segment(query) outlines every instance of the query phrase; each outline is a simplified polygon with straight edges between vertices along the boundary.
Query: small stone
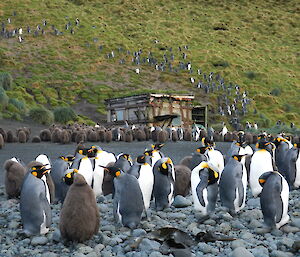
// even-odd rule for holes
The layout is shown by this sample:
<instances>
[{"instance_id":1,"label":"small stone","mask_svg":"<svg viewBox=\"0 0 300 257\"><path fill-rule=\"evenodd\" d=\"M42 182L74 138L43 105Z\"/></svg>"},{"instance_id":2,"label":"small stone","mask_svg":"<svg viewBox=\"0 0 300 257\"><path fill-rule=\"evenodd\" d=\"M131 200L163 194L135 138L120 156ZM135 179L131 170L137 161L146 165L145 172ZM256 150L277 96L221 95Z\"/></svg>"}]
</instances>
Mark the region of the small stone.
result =
<instances>
[{"instance_id":1,"label":"small stone","mask_svg":"<svg viewBox=\"0 0 300 257\"><path fill-rule=\"evenodd\" d=\"M263 224L259 222L259 221L255 219L251 219L250 223L249 223L248 227L253 229L262 227L263 225Z\"/></svg>"},{"instance_id":2,"label":"small stone","mask_svg":"<svg viewBox=\"0 0 300 257\"><path fill-rule=\"evenodd\" d=\"M273 229L271 232L272 235L278 237L282 236L283 234L283 232L278 229Z\"/></svg>"},{"instance_id":3,"label":"small stone","mask_svg":"<svg viewBox=\"0 0 300 257\"><path fill-rule=\"evenodd\" d=\"M281 251L275 250L276 251L272 251L270 255L270 257L286 257L295 256L291 253L289 253Z\"/></svg>"},{"instance_id":4,"label":"small stone","mask_svg":"<svg viewBox=\"0 0 300 257\"><path fill-rule=\"evenodd\" d=\"M134 229L132 232L132 236L137 237L143 236L147 234L147 232L143 229Z\"/></svg>"},{"instance_id":5,"label":"small stone","mask_svg":"<svg viewBox=\"0 0 300 257\"><path fill-rule=\"evenodd\" d=\"M231 247L233 249L240 247L245 247L245 244L243 240L234 240L233 242L232 240Z\"/></svg>"},{"instance_id":6,"label":"small stone","mask_svg":"<svg viewBox=\"0 0 300 257\"><path fill-rule=\"evenodd\" d=\"M184 208L192 205L192 202L184 197L180 195L177 195L174 200L172 204L174 207L179 208Z\"/></svg>"},{"instance_id":7,"label":"small stone","mask_svg":"<svg viewBox=\"0 0 300 257\"><path fill-rule=\"evenodd\" d=\"M294 242L295 241L287 237L282 237L284 238L280 239L280 243L288 247L289 248L291 248L293 246Z\"/></svg>"},{"instance_id":8,"label":"small stone","mask_svg":"<svg viewBox=\"0 0 300 257\"><path fill-rule=\"evenodd\" d=\"M8 227L11 229L15 229L18 228L19 224L17 221L13 220L9 223Z\"/></svg>"},{"instance_id":9,"label":"small stone","mask_svg":"<svg viewBox=\"0 0 300 257\"><path fill-rule=\"evenodd\" d=\"M106 247L102 244L97 244L94 248L94 250L98 256L99 254L100 256L100 252Z\"/></svg>"},{"instance_id":10,"label":"small stone","mask_svg":"<svg viewBox=\"0 0 300 257\"><path fill-rule=\"evenodd\" d=\"M251 249L252 254L256 257L267 257L269 256L268 249L262 246L258 246L258 247L253 248L255 249Z\"/></svg>"},{"instance_id":11,"label":"small stone","mask_svg":"<svg viewBox=\"0 0 300 257\"><path fill-rule=\"evenodd\" d=\"M211 253L212 251L212 246L209 245L205 243L201 242L197 244L197 246L200 251L204 253Z\"/></svg>"},{"instance_id":12,"label":"small stone","mask_svg":"<svg viewBox=\"0 0 300 257\"><path fill-rule=\"evenodd\" d=\"M33 237L31 241L31 245L35 246L38 245L44 245L48 243L48 239L46 237L42 236L36 236L38 237Z\"/></svg>"},{"instance_id":13,"label":"small stone","mask_svg":"<svg viewBox=\"0 0 300 257\"><path fill-rule=\"evenodd\" d=\"M295 233L300 231L300 228L296 227L288 226L290 225L286 225L282 227L281 230L285 233Z\"/></svg>"},{"instance_id":14,"label":"small stone","mask_svg":"<svg viewBox=\"0 0 300 257\"><path fill-rule=\"evenodd\" d=\"M42 257L57 257L59 256L55 253L51 252L46 252L42 254Z\"/></svg>"},{"instance_id":15,"label":"small stone","mask_svg":"<svg viewBox=\"0 0 300 257\"><path fill-rule=\"evenodd\" d=\"M186 217L187 216L183 213L170 213L169 216L170 218L177 219L185 219Z\"/></svg>"},{"instance_id":16,"label":"small stone","mask_svg":"<svg viewBox=\"0 0 300 257\"><path fill-rule=\"evenodd\" d=\"M87 256L82 253L74 252L72 256L75 257L84 257Z\"/></svg>"},{"instance_id":17,"label":"small stone","mask_svg":"<svg viewBox=\"0 0 300 257\"><path fill-rule=\"evenodd\" d=\"M231 222L231 224L232 228L237 229L245 229L245 227L239 220L235 220Z\"/></svg>"},{"instance_id":18,"label":"small stone","mask_svg":"<svg viewBox=\"0 0 300 257\"><path fill-rule=\"evenodd\" d=\"M83 247L79 247L78 250L79 253L87 254L93 251L93 249L91 247L87 246L81 246Z\"/></svg>"},{"instance_id":19,"label":"small stone","mask_svg":"<svg viewBox=\"0 0 300 257\"><path fill-rule=\"evenodd\" d=\"M234 219L233 218L229 213L224 213L220 215L221 218L226 221L230 221Z\"/></svg>"},{"instance_id":20,"label":"small stone","mask_svg":"<svg viewBox=\"0 0 300 257\"><path fill-rule=\"evenodd\" d=\"M247 250L247 249L243 247L239 247L235 249L234 250L231 254L231 257L254 257L252 253Z\"/></svg>"},{"instance_id":21,"label":"small stone","mask_svg":"<svg viewBox=\"0 0 300 257\"><path fill-rule=\"evenodd\" d=\"M89 257L95 257L99 256L95 253L97 252L91 252L86 255L84 256Z\"/></svg>"},{"instance_id":22,"label":"small stone","mask_svg":"<svg viewBox=\"0 0 300 257\"><path fill-rule=\"evenodd\" d=\"M144 238L141 242L139 246L139 249L142 251L153 251L157 250L158 251L160 246L161 245L157 242L153 240L147 239L149 238Z\"/></svg>"},{"instance_id":23,"label":"small stone","mask_svg":"<svg viewBox=\"0 0 300 257\"><path fill-rule=\"evenodd\" d=\"M55 230L52 235L52 240L55 242L60 242L61 240L61 234L59 229L55 229Z\"/></svg>"},{"instance_id":24,"label":"small stone","mask_svg":"<svg viewBox=\"0 0 300 257\"><path fill-rule=\"evenodd\" d=\"M296 227L299 228L300 228L300 218L292 218L292 223L291 224Z\"/></svg>"},{"instance_id":25,"label":"small stone","mask_svg":"<svg viewBox=\"0 0 300 257\"><path fill-rule=\"evenodd\" d=\"M270 232L271 230L271 229L267 227L262 227L264 228L257 228L253 231L257 234L263 235Z\"/></svg>"},{"instance_id":26,"label":"small stone","mask_svg":"<svg viewBox=\"0 0 300 257\"><path fill-rule=\"evenodd\" d=\"M242 232L241 238L245 240L247 240L253 238L253 234L252 234L249 232L244 232L243 234Z\"/></svg>"},{"instance_id":27,"label":"small stone","mask_svg":"<svg viewBox=\"0 0 300 257\"><path fill-rule=\"evenodd\" d=\"M231 228L230 224L226 223L222 223L218 228L220 232L226 233L230 231L231 229Z\"/></svg>"},{"instance_id":28,"label":"small stone","mask_svg":"<svg viewBox=\"0 0 300 257\"><path fill-rule=\"evenodd\" d=\"M101 231L106 231L115 232L116 229L115 226L111 225L108 225L101 227Z\"/></svg>"},{"instance_id":29,"label":"small stone","mask_svg":"<svg viewBox=\"0 0 300 257\"><path fill-rule=\"evenodd\" d=\"M212 226L216 225L216 221L211 219L209 219L205 221L204 222L203 224L207 225L211 225Z\"/></svg>"},{"instance_id":30,"label":"small stone","mask_svg":"<svg viewBox=\"0 0 300 257\"><path fill-rule=\"evenodd\" d=\"M151 257L161 257L165 256L163 255L159 252L155 251L153 252L148 256Z\"/></svg>"}]
</instances>

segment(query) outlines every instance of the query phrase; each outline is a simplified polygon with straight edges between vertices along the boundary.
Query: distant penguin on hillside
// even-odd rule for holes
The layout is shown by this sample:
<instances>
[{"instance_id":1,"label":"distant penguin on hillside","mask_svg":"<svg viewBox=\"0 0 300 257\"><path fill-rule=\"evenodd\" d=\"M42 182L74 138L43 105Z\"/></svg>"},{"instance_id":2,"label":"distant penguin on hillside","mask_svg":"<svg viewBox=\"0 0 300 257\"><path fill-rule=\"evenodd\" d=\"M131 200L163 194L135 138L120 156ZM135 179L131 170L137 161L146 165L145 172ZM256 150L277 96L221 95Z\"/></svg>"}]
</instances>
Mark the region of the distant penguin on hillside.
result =
<instances>
[{"instance_id":1,"label":"distant penguin on hillside","mask_svg":"<svg viewBox=\"0 0 300 257\"><path fill-rule=\"evenodd\" d=\"M261 193L262 188L258 180L261 175L266 172L274 170L277 170L277 168L273 158L273 151L274 151L275 147L272 143L266 141L264 142L260 142L259 145L261 148L254 153L251 160L250 168L249 183L252 193L253 196L256 197ZM266 150L271 146L272 146L273 150Z\"/></svg>"},{"instance_id":2,"label":"distant penguin on hillside","mask_svg":"<svg viewBox=\"0 0 300 257\"><path fill-rule=\"evenodd\" d=\"M74 182L70 187L68 191L60 213L60 219L59 226L62 237L68 241L83 242L90 239L93 235L98 233L99 228L100 216L94 193L91 187L85 182L85 177L78 173L74 175Z\"/></svg>"},{"instance_id":3,"label":"distant penguin on hillside","mask_svg":"<svg viewBox=\"0 0 300 257\"><path fill-rule=\"evenodd\" d=\"M219 173L211 168L207 162L201 162L198 166L193 169L191 175L191 185L192 193L194 204L194 209L200 212L204 216L211 213L215 210L215 207L217 199L218 191L218 187Z\"/></svg>"},{"instance_id":4,"label":"distant penguin on hillside","mask_svg":"<svg viewBox=\"0 0 300 257\"><path fill-rule=\"evenodd\" d=\"M259 177L259 182L263 189L260 196L260 202L265 224L269 227L278 229L289 221L288 209L289 193L289 188L287 183L283 176L278 172L270 171L272 172L267 172L263 174Z\"/></svg>"},{"instance_id":5,"label":"distant penguin on hillside","mask_svg":"<svg viewBox=\"0 0 300 257\"><path fill-rule=\"evenodd\" d=\"M17 198L20 196L21 188L26 171L25 167L21 164L18 162L11 159L10 159L6 161L5 161L4 165L5 173L5 188L8 199L13 198Z\"/></svg>"},{"instance_id":6,"label":"distant penguin on hillside","mask_svg":"<svg viewBox=\"0 0 300 257\"><path fill-rule=\"evenodd\" d=\"M160 211L166 208L167 208L173 203L174 199L175 174L174 166L172 160L169 158L165 157L163 158L162 158L156 162L153 168L154 178L153 193L155 204L156 209Z\"/></svg>"},{"instance_id":7,"label":"distant penguin on hillside","mask_svg":"<svg viewBox=\"0 0 300 257\"><path fill-rule=\"evenodd\" d=\"M133 229L137 227L140 223L144 209L143 195L142 194L137 178L129 174L125 173L118 169L113 167L108 167L109 171L114 177L114 185L115 191L113 199L113 211L115 220L117 224Z\"/></svg>"},{"instance_id":8,"label":"distant penguin on hillside","mask_svg":"<svg viewBox=\"0 0 300 257\"><path fill-rule=\"evenodd\" d=\"M50 197L49 190L46 181L45 175L48 171L44 165L38 164L39 165L32 166L24 179L21 191L20 202L20 207L21 219L23 226L24 231L27 236L41 234L46 234L49 230L51 224L51 220Z\"/></svg>"},{"instance_id":9,"label":"distant penguin on hillside","mask_svg":"<svg viewBox=\"0 0 300 257\"><path fill-rule=\"evenodd\" d=\"M287 180L292 190L294 188L296 189L300 187L300 143L298 143L293 145L295 146L288 151L286 161L288 166L287 173Z\"/></svg>"},{"instance_id":10,"label":"distant penguin on hillside","mask_svg":"<svg viewBox=\"0 0 300 257\"><path fill-rule=\"evenodd\" d=\"M247 184L247 172L244 164L245 162L245 155L235 155L230 158L228 162L225 166L220 179L219 184L219 191L220 195L221 205L228 208L230 214L234 215L242 209L243 209L245 205Z\"/></svg>"}]
</instances>

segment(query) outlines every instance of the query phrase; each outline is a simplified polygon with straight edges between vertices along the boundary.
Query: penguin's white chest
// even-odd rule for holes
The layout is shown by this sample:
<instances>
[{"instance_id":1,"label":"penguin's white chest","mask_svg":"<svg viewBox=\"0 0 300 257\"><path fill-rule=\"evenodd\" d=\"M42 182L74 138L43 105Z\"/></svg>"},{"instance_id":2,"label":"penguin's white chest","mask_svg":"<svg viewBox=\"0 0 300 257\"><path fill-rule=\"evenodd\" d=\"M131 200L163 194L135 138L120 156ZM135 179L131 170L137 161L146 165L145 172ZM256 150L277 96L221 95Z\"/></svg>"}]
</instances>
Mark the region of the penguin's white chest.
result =
<instances>
[{"instance_id":1,"label":"penguin's white chest","mask_svg":"<svg viewBox=\"0 0 300 257\"><path fill-rule=\"evenodd\" d=\"M50 194L49 189L46 179L46 177L44 176L41 178L44 183L45 187L46 197L50 205Z\"/></svg>"},{"instance_id":2,"label":"penguin's white chest","mask_svg":"<svg viewBox=\"0 0 300 257\"><path fill-rule=\"evenodd\" d=\"M221 177L221 174L224 168L224 158L222 154L217 150L216 150L212 149L214 150L209 150L207 153L209 159L209 163L210 163L217 168L219 173L219 177Z\"/></svg>"},{"instance_id":3,"label":"penguin's white chest","mask_svg":"<svg viewBox=\"0 0 300 257\"><path fill-rule=\"evenodd\" d=\"M262 188L258 181L260 176L264 173L269 171L273 171L272 158L271 154L268 151L264 150L259 150L253 154L250 166L250 173L249 182L252 193L254 197L256 197L261 193L262 189Z\"/></svg>"},{"instance_id":4,"label":"penguin's white chest","mask_svg":"<svg viewBox=\"0 0 300 257\"><path fill-rule=\"evenodd\" d=\"M87 184L91 186L93 178L93 168L90 160L86 157L84 157L81 161L79 166L78 173L79 173L84 176L85 180L86 180Z\"/></svg>"},{"instance_id":5,"label":"penguin's white chest","mask_svg":"<svg viewBox=\"0 0 300 257\"><path fill-rule=\"evenodd\" d=\"M142 192L145 208L146 210L149 208L150 204L151 197L153 188L154 180L154 176L152 171L152 167L149 165L141 165L139 178L138 179L139 184Z\"/></svg>"},{"instance_id":6,"label":"penguin's white chest","mask_svg":"<svg viewBox=\"0 0 300 257\"><path fill-rule=\"evenodd\" d=\"M286 224L289 220L288 210L289 192L289 187L287 182L281 175L282 183L281 199L283 203L283 209L282 216L281 220L277 223L276 222L276 227L277 229Z\"/></svg>"},{"instance_id":7,"label":"penguin's white chest","mask_svg":"<svg viewBox=\"0 0 300 257\"><path fill-rule=\"evenodd\" d=\"M96 159L95 162L95 167L93 173L93 190L95 194L96 197L102 195L102 187L104 176L104 168L99 166L98 161L98 159Z\"/></svg>"}]
</instances>

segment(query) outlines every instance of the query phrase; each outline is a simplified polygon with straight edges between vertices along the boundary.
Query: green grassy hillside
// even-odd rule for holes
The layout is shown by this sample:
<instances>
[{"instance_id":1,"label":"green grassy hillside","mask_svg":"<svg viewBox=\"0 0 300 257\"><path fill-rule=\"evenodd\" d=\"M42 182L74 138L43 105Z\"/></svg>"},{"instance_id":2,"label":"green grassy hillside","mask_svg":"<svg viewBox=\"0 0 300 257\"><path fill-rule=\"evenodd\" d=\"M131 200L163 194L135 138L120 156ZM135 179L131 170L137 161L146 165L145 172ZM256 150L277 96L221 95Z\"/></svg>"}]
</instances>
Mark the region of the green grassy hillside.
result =
<instances>
[{"instance_id":1,"label":"green grassy hillside","mask_svg":"<svg viewBox=\"0 0 300 257\"><path fill-rule=\"evenodd\" d=\"M3 117L21 119L36 105L42 105L51 110L59 106L70 106L79 112L86 102L96 110L90 117L96 119L98 114L105 113L103 100L107 98L144 92L165 92L196 93L196 102L210 104L211 110L216 110L216 93L207 95L189 82L190 76L197 78L196 71L199 67L205 73L213 72L224 77L226 83L238 84L253 99L247 115L243 120L256 121L265 126L271 125L279 119L287 123L293 122L300 126L299 98L300 94L299 32L300 8L299 1L235 1L188 1L106 0L21 0L17 1L4 0L0 1L0 20L7 22L7 18L11 17L11 23L6 26L10 29L22 27L24 41L20 44L17 38L0 38L0 72L9 72L13 78L13 87L5 92L9 100L2 100L0 91L0 108ZM158 60L172 47L176 64L182 60L178 47L188 45L186 61L191 61L195 73L191 75L185 70L177 73L166 71L157 71L148 65L141 65L141 74L136 74L134 70L138 66L131 62L132 52L142 49L142 57L147 56L150 50ZM45 35L34 36L33 32L38 24L45 30ZM213 123L223 119L219 114L212 114ZM51 25L55 26L63 35L53 35ZM107 54L114 50L115 58L107 58ZM70 20L71 26L66 31L65 26ZM32 31L28 36L26 31L28 25ZM74 25L77 17L80 21L79 26ZM119 59L124 59L126 64L120 64ZM43 26L43 20L47 20L47 26ZM75 34L69 33L72 27Z\"/></svg>"}]
</instances>

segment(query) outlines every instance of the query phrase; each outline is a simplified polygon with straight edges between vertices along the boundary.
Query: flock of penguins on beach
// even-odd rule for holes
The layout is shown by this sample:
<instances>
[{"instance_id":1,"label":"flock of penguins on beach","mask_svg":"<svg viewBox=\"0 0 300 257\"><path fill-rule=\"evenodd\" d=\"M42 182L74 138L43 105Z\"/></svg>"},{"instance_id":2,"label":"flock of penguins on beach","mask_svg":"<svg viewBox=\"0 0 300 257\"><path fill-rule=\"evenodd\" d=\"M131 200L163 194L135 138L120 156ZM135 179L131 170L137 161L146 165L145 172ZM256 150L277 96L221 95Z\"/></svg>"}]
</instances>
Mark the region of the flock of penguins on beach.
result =
<instances>
[{"instance_id":1,"label":"flock of penguins on beach","mask_svg":"<svg viewBox=\"0 0 300 257\"><path fill-rule=\"evenodd\" d=\"M251 100L248 96L248 92L241 89L239 85L232 83L226 83L222 76L213 72L205 73L190 60L189 46L185 45L174 48L169 46L163 46L158 39L154 40L153 44L158 46L159 51L164 53L162 57L158 57L154 52L148 51L142 49L134 50L127 50L121 47L113 50L107 48L102 44L99 45L99 38L93 38L93 44L97 44L99 54L104 54L104 57L111 60L118 59L118 64L123 65L129 62L136 66L135 71L138 75L141 71L141 66L146 65L151 67L156 71L165 72L165 71L177 73L181 71L186 71L189 75L189 83L195 88L206 94L217 93L217 109L211 111L221 115L231 117L233 121L233 125L237 126L238 122L236 119L246 114L249 110L248 106L251 104ZM53 25L49 26L49 21L44 20L33 28L26 26L26 32L21 28L17 28L12 25L13 21L18 14L13 11L13 15L2 22L0 34L0 38L10 39L16 37L20 43L23 43L25 34L28 36L33 35L34 37L45 36L46 32L56 36L61 36L67 33L75 34L76 31L84 28L79 19L72 19L65 17L68 22L62 25L63 29L61 30L57 27ZM90 43L86 41L86 47L91 47ZM92 25L92 28L96 29L97 25Z\"/></svg>"},{"instance_id":2,"label":"flock of penguins on beach","mask_svg":"<svg viewBox=\"0 0 300 257\"><path fill-rule=\"evenodd\" d=\"M100 213L97 204L97 198L103 196L112 194L113 202L113 212L116 226L123 226L133 229L139 226L142 218L151 219L149 210L151 201L157 211L162 211L171 205L176 195L186 196L192 194L193 202L195 211L200 213L204 221L215 211L216 201L220 200L221 204L228 212L233 217L245 207L246 197L246 192L248 185L254 197L259 197L266 229L277 229L288 223L289 219L288 210L290 190L297 190L300 185L300 143L299 138L290 138L282 134L272 137L265 133L258 135L255 149L249 145L244 132L240 130L227 153L222 153L215 149L215 144L212 137L205 136L198 141L199 145L191 155L187 156L175 165L173 160L163 154L163 143L152 144L133 161L129 153L121 153L117 154L106 151L98 145L87 146L82 142L77 145L75 153L57 157L54 161L44 154L40 154L32 161L26 165L16 157L9 159L4 163L5 175L5 187L8 198L19 198L20 206L21 222L25 236L44 234L48 232L51 225L51 204L62 202L59 225L61 235L65 241L83 242L91 238L99 231Z\"/></svg>"}]
</instances>

